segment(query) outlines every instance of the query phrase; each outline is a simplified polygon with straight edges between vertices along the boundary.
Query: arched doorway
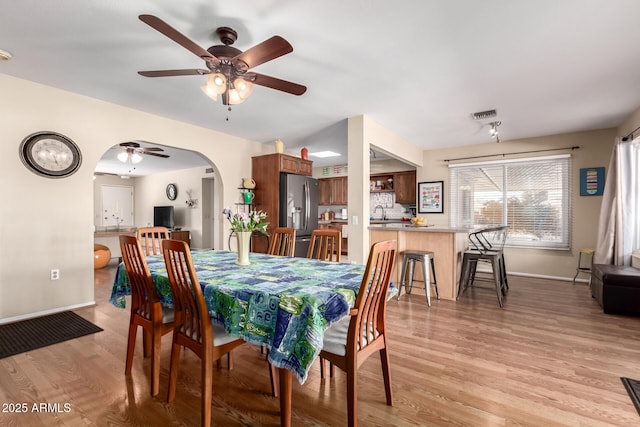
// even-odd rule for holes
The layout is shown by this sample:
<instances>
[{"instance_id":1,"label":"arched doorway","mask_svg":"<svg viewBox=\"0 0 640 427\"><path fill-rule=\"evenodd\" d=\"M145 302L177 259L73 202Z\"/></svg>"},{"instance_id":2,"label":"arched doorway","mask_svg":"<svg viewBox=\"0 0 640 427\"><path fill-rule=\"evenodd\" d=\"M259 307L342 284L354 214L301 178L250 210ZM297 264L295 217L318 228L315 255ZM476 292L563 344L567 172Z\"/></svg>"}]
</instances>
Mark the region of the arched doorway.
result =
<instances>
[{"instance_id":1,"label":"arched doorway","mask_svg":"<svg viewBox=\"0 0 640 427\"><path fill-rule=\"evenodd\" d=\"M118 154L122 153L122 148L118 143L105 152L96 166L94 178L94 225L97 231L103 231L105 227L100 220L102 215L101 186L130 186L133 190L134 208L132 226L139 227L153 225L153 211L155 206L173 206L175 213L175 227L190 231L191 246L195 248L221 248L221 227L214 222L215 210L220 203L221 194L219 175L213 162L200 153L180 148L146 142L141 142L140 146L159 148L166 157L148 156L142 155L142 160L135 164L118 160ZM166 191L168 184L177 190L175 198L169 198ZM106 246L117 246L114 241ZM112 228L117 224L109 223ZM114 248L117 255L118 250Z\"/></svg>"}]
</instances>

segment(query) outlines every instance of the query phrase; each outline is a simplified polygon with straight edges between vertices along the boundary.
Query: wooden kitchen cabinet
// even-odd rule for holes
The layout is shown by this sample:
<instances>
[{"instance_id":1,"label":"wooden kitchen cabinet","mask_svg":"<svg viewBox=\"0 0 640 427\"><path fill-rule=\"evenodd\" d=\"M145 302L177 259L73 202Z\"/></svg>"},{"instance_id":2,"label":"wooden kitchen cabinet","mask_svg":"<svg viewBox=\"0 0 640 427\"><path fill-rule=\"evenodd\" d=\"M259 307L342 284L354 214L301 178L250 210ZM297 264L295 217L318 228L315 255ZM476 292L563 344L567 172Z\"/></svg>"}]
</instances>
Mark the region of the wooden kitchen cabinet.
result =
<instances>
[{"instance_id":1,"label":"wooden kitchen cabinet","mask_svg":"<svg viewBox=\"0 0 640 427\"><path fill-rule=\"evenodd\" d=\"M276 153L265 155L252 157L252 177L256 183L254 191L253 208L265 212L269 223L267 230L270 235L278 225L279 221L279 213L280 173L284 172L307 176L312 176L312 161L306 160L285 154ZM265 253L268 248L268 239L254 239L252 242L252 251Z\"/></svg>"},{"instance_id":2,"label":"wooden kitchen cabinet","mask_svg":"<svg viewBox=\"0 0 640 427\"><path fill-rule=\"evenodd\" d=\"M300 175L308 176L312 176L312 161L306 160L292 156L281 154L275 154L279 157L280 165L280 172L285 172L292 173Z\"/></svg>"},{"instance_id":3,"label":"wooden kitchen cabinet","mask_svg":"<svg viewBox=\"0 0 640 427\"><path fill-rule=\"evenodd\" d=\"M331 179L318 179L318 205L331 205Z\"/></svg>"},{"instance_id":4,"label":"wooden kitchen cabinet","mask_svg":"<svg viewBox=\"0 0 640 427\"><path fill-rule=\"evenodd\" d=\"M319 205L348 205L348 177L335 177L333 178L323 178L318 180L319 184Z\"/></svg>"},{"instance_id":5,"label":"wooden kitchen cabinet","mask_svg":"<svg viewBox=\"0 0 640 427\"><path fill-rule=\"evenodd\" d=\"M416 171L407 171L405 172L398 172L394 173L394 189L396 197L396 203L403 204L416 204L416 189L417 185L416 180Z\"/></svg>"},{"instance_id":6,"label":"wooden kitchen cabinet","mask_svg":"<svg viewBox=\"0 0 640 427\"><path fill-rule=\"evenodd\" d=\"M348 205L348 177L337 177L331 179L331 200L333 205Z\"/></svg>"}]
</instances>

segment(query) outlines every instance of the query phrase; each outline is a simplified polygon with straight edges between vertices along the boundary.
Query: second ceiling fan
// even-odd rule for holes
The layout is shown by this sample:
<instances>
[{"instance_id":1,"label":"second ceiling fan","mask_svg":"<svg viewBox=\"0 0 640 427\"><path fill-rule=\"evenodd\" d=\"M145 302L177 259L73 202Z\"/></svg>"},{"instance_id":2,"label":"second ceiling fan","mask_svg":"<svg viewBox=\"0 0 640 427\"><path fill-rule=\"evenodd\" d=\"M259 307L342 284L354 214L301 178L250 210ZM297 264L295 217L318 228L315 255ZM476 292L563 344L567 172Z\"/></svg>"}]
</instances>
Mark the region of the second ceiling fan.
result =
<instances>
[{"instance_id":1,"label":"second ceiling fan","mask_svg":"<svg viewBox=\"0 0 640 427\"><path fill-rule=\"evenodd\" d=\"M140 75L147 77L158 77L192 75L208 75L207 84L201 88L214 99L221 95L223 105L240 104L250 95L253 83L262 86L296 95L301 95L305 93L307 88L302 85L251 71L255 67L289 53L293 51L293 47L283 38L279 36L274 36L254 46L243 52L231 45L237 40L237 34L233 29L226 27L220 27L216 31L223 44L212 46L205 50L187 37L158 17L151 15L140 15L139 19L145 23L204 60L207 69L183 69L148 71L138 71Z\"/></svg>"},{"instance_id":2,"label":"second ceiling fan","mask_svg":"<svg viewBox=\"0 0 640 427\"><path fill-rule=\"evenodd\" d=\"M142 159L142 155L149 155L162 158L169 158L169 155L161 153L164 149L157 147L142 147L139 142L133 141L120 143L121 151L117 156L118 160L124 163L130 161L135 164L140 162Z\"/></svg>"}]
</instances>

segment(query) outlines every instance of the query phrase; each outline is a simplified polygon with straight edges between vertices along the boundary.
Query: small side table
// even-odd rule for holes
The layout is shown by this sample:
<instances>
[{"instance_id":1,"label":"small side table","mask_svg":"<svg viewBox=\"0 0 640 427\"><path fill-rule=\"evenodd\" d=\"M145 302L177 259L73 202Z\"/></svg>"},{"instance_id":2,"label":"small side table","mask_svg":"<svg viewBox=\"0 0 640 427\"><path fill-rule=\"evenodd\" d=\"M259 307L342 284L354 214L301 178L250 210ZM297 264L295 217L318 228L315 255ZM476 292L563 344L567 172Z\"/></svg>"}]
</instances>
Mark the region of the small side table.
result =
<instances>
[{"instance_id":1,"label":"small side table","mask_svg":"<svg viewBox=\"0 0 640 427\"><path fill-rule=\"evenodd\" d=\"M578 262L578 265L576 269L576 273L573 278L573 285L575 285L576 279L580 273L587 274L589 275L589 283L591 283L591 275L593 263L593 257L595 253L595 250L590 248L584 248L580 249ZM588 256L589 258L587 266L583 266L583 262L582 259L583 255Z\"/></svg>"}]
</instances>

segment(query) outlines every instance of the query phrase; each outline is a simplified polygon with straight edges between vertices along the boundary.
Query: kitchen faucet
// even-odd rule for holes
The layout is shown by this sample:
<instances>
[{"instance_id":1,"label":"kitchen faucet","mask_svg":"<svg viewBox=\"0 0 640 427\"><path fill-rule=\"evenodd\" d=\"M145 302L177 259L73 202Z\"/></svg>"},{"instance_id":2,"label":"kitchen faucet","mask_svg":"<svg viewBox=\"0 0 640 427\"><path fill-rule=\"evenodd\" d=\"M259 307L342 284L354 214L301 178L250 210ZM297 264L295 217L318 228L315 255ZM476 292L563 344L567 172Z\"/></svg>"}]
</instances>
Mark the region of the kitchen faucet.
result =
<instances>
[{"instance_id":1,"label":"kitchen faucet","mask_svg":"<svg viewBox=\"0 0 640 427\"><path fill-rule=\"evenodd\" d=\"M381 205L376 205L373 212L374 215L379 207L382 211L382 215L381 219L383 220L387 219L385 217L385 211L383 206Z\"/></svg>"}]
</instances>

